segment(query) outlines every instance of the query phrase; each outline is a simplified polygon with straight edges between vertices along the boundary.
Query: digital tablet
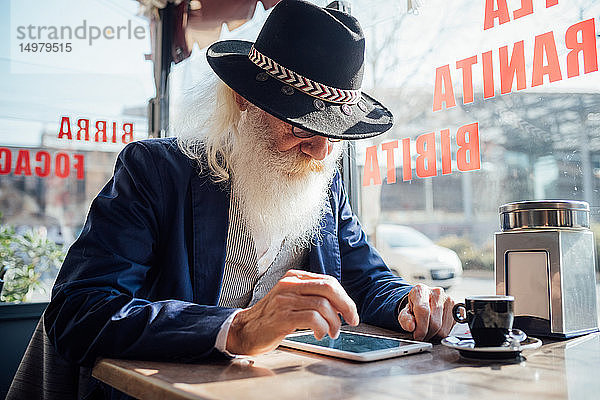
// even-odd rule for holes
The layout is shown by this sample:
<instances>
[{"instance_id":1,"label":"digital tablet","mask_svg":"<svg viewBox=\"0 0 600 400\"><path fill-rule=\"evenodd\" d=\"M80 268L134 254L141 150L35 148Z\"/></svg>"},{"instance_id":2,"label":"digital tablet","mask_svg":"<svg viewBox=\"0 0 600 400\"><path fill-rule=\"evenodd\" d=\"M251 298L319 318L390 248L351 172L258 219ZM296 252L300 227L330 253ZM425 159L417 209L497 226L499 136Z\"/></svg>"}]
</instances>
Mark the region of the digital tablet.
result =
<instances>
[{"instance_id":1,"label":"digital tablet","mask_svg":"<svg viewBox=\"0 0 600 400\"><path fill-rule=\"evenodd\" d=\"M430 350L433 345L429 343L351 332L341 331L337 339L333 339L327 336L321 340L317 340L311 331L307 331L288 335L282 342L281 345L287 347L326 355L364 362L402 356L406 355Z\"/></svg>"}]
</instances>

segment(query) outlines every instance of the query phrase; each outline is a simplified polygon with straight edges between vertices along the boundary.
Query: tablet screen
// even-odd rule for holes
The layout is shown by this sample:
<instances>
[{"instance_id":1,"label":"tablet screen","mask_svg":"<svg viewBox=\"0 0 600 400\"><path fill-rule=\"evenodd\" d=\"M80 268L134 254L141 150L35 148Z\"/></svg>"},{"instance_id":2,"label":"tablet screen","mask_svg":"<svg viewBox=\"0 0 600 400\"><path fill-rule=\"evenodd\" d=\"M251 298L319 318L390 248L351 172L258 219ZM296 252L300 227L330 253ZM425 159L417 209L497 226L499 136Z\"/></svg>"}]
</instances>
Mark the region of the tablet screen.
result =
<instances>
[{"instance_id":1,"label":"tablet screen","mask_svg":"<svg viewBox=\"0 0 600 400\"><path fill-rule=\"evenodd\" d=\"M413 346L414 343L379 337L367 336L344 332L340 332L338 339L333 339L328 336L319 341L311 334L296 336L288 336L286 340L308 344L330 348L355 353L363 353L372 351L396 348L404 346Z\"/></svg>"}]
</instances>

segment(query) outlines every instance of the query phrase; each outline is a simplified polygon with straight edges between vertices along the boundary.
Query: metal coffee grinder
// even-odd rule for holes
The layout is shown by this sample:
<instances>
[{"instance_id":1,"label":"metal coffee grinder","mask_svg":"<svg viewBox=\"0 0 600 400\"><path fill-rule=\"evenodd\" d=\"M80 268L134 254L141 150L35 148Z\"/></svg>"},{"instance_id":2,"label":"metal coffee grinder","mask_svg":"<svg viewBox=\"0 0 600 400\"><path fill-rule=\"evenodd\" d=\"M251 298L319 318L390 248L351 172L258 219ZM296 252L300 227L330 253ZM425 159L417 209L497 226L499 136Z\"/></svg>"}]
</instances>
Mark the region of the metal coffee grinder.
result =
<instances>
[{"instance_id":1,"label":"metal coffee grinder","mask_svg":"<svg viewBox=\"0 0 600 400\"><path fill-rule=\"evenodd\" d=\"M503 205L499 208L501 231L495 234L495 262L496 294L511 295L515 298L514 308L515 318L513 326L524 331L529 335L568 338L598 331L595 266L595 251L593 234L589 228L589 206L587 202L577 201L546 200L516 202Z\"/></svg>"}]
</instances>

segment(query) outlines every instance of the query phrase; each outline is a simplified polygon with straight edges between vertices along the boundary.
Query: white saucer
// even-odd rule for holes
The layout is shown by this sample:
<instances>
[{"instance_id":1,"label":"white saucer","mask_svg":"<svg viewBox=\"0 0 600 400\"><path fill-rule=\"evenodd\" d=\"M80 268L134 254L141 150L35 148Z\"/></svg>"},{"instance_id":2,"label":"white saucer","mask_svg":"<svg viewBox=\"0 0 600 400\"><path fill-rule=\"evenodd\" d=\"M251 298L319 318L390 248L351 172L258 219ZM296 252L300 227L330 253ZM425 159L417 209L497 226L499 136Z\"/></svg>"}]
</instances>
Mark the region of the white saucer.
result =
<instances>
[{"instance_id":1,"label":"white saucer","mask_svg":"<svg viewBox=\"0 0 600 400\"><path fill-rule=\"evenodd\" d=\"M542 344L541 340L533 337L529 337L514 346L480 347L475 347L474 339L464 339L454 336L449 336L441 340L441 344L459 351L462 356L470 358L495 359L509 359L518 357L521 351L531 349L538 349Z\"/></svg>"}]
</instances>

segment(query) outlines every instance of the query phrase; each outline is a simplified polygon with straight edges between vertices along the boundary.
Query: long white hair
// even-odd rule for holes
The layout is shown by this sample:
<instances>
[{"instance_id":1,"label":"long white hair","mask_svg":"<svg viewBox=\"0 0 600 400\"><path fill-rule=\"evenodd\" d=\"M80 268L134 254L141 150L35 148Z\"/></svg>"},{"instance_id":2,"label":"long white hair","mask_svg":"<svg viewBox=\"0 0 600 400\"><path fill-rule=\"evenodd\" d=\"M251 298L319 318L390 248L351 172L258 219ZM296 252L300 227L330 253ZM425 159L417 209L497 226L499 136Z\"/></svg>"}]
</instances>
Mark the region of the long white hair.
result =
<instances>
[{"instance_id":1,"label":"long white hair","mask_svg":"<svg viewBox=\"0 0 600 400\"><path fill-rule=\"evenodd\" d=\"M180 103L180 107L175 114L170 129L177 138L178 147L187 156L197 162L201 171L206 168L215 182L222 182L230 179L230 155L232 150L235 128L240 120L240 111L236 103L234 91L210 71L202 81L186 91Z\"/></svg>"}]
</instances>

